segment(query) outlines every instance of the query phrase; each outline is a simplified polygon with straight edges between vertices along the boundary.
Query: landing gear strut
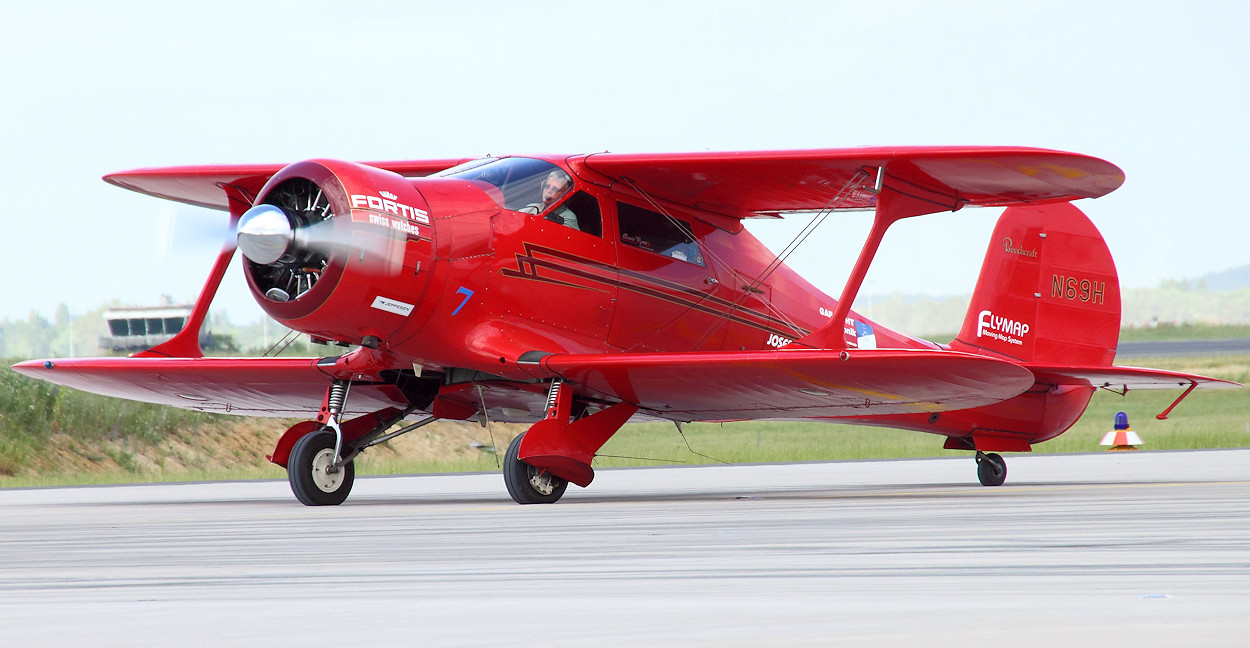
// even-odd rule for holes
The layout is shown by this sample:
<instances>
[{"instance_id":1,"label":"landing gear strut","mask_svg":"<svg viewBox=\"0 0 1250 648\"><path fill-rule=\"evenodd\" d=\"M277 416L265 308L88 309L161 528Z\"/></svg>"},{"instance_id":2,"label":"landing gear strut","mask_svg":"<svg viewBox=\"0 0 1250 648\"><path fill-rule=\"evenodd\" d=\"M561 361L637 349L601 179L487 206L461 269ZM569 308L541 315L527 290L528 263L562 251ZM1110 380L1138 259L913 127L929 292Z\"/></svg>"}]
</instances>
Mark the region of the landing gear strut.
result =
<instances>
[{"instance_id":1,"label":"landing gear strut","mask_svg":"<svg viewBox=\"0 0 1250 648\"><path fill-rule=\"evenodd\" d=\"M505 485L511 497L519 504L541 504L554 503L562 497L568 485L568 481L549 472L527 464L518 458L519 450L524 433L513 440L503 458L503 469Z\"/></svg>"},{"instance_id":2,"label":"landing gear strut","mask_svg":"<svg viewBox=\"0 0 1250 648\"><path fill-rule=\"evenodd\" d=\"M348 461L337 467L334 466L336 455L336 435L328 429L308 434L299 439L292 448L287 466L289 482L293 492L300 502L308 506L339 505L348 497L354 482L354 462Z\"/></svg>"},{"instance_id":3,"label":"landing gear strut","mask_svg":"<svg viewBox=\"0 0 1250 648\"><path fill-rule=\"evenodd\" d=\"M993 453L986 454L980 451L976 452L977 473L980 483L985 486L999 486L1004 483L1007 470L1005 460L999 454Z\"/></svg>"}]
</instances>

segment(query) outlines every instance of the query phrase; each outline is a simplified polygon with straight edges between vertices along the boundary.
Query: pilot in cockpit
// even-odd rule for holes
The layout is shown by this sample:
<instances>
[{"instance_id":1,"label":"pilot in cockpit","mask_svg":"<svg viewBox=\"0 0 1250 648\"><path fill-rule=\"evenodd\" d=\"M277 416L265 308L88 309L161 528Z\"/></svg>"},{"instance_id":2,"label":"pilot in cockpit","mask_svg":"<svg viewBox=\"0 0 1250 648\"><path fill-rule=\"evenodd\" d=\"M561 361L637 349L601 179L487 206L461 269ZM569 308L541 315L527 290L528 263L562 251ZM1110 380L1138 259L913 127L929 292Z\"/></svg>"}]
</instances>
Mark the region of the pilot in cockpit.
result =
<instances>
[{"instance_id":1,"label":"pilot in cockpit","mask_svg":"<svg viewBox=\"0 0 1250 648\"><path fill-rule=\"evenodd\" d=\"M541 202L529 205L522 210L531 213L541 213L559 200L572 189L572 180L563 170L555 169L550 172L544 180L541 187ZM565 225L574 229L580 229L576 214L565 205L562 205L545 216L545 220Z\"/></svg>"}]
</instances>

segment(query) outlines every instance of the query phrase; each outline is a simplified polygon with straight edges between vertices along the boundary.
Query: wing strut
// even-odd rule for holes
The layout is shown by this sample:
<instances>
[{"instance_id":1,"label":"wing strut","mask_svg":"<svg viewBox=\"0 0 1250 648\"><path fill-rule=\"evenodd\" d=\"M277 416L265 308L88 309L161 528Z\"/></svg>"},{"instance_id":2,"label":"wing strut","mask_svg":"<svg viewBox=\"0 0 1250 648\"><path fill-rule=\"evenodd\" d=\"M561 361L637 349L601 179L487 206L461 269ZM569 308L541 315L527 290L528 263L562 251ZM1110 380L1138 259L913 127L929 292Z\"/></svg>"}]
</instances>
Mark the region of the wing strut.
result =
<instances>
[{"instance_id":1,"label":"wing strut","mask_svg":"<svg viewBox=\"0 0 1250 648\"><path fill-rule=\"evenodd\" d=\"M822 349L846 349L845 321L887 229L896 222L905 218L944 211L957 211L965 202L956 195L924 187L916 176L923 175L913 167L904 167L899 173L882 166L877 168L874 190L877 196L873 225L841 294L830 320L826 325L794 343L791 347L804 347Z\"/></svg>"},{"instance_id":2,"label":"wing strut","mask_svg":"<svg viewBox=\"0 0 1250 648\"><path fill-rule=\"evenodd\" d=\"M190 315L181 330L172 338L154 347L134 354L135 357L180 357L199 358L205 356L199 342L199 335L210 305L233 258L237 245L234 234L242 214L251 206L254 199L245 189L232 185L218 185L224 189L228 199L229 211L229 225L227 238L194 306Z\"/></svg>"}]
</instances>

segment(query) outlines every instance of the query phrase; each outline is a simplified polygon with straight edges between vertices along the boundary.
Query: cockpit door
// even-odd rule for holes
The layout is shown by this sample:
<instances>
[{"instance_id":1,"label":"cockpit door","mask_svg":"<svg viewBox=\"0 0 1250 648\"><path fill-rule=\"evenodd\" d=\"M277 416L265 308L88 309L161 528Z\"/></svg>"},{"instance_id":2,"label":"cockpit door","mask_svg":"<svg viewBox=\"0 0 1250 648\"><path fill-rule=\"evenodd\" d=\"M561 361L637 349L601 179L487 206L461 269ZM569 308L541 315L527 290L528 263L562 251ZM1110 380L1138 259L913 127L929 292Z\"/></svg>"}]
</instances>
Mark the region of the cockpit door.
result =
<instances>
[{"instance_id":1,"label":"cockpit door","mask_svg":"<svg viewBox=\"0 0 1250 648\"><path fill-rule=\"evenodd\" d=\"M599 198L588 191L576 190L539 212L503 210L493 218L497 280L490 282L501 298L499 303L509 305L498 316L560 338L561 349L541 349L546 351L605 352L617 295L614 247L604 238Z\"/></svg>"},{"instance_id":2,"label":"cockpit door","mask_svg":"<svg viewBox=\"0 0 1250 648\"><path fill-rule=\"evenodd\" d=\"M616 228L617 261L620 277L616 310L608 339L612 346L628 351L681 351L718 348L726 330L721 319L724 305L712 295L719 283L712 263L705 256L699 241L712 227L698 220L687 220L663 214L623 198L609 201Z\"/></svg>"}]
</instances>

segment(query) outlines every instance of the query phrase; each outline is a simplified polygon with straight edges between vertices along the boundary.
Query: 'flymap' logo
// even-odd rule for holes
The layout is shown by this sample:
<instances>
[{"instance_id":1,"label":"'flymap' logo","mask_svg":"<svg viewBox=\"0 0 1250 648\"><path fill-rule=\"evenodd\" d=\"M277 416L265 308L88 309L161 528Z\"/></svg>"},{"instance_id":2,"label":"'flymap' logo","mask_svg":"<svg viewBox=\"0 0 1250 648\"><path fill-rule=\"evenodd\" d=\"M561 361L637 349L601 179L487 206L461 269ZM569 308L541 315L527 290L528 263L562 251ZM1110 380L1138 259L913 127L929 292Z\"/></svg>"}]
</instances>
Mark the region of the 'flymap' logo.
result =
<instances>
[{"instance_id":1,"label":"'flymap' logo","mask_svg":"<svg viewBox=\"0 0 1250 648\"><path fill-rule=\"evenodd\" d=\"M1030 328L1027 323L1016 321L1003 317L994 315L991 310L982 310L978 316L978 326L977 337L987 337L1015 345L1022 345L1024 336L1028 334Z\"/></svg>"}]
</instances>

